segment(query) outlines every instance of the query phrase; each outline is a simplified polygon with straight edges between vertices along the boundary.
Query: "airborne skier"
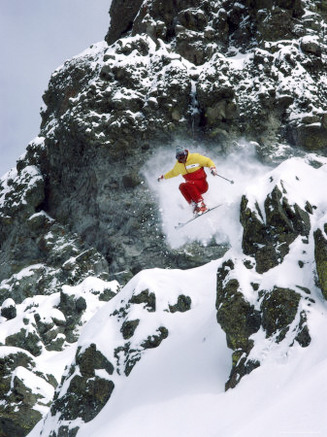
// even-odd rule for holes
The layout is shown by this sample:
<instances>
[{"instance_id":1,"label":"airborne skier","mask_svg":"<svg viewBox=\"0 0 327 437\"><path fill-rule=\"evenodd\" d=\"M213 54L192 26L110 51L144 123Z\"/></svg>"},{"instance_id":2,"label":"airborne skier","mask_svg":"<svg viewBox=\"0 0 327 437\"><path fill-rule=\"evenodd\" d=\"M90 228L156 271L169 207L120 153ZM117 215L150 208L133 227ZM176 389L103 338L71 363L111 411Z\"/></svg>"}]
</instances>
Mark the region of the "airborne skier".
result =
<instances>
[{"instance_id":1,"label":"airborne skier","mask_svg":"<svg viewBox=\"0 0 327 437\"><path fill-rule=\"evenodd\" d=\"M177 161L172 169L165 174L160 176L158 179L159 182L163 180L182 175L185 181L179 185L179 189L186 200L193 208L193 213L196 215L201 215L207 211L207 207L204 202L202 195L208 190L207 176L204 167L209 168L213 176L218 176L215 164L211 159L198 153L191 153L186 149L180 146L177 146L176 151L176 157Z\"/></svg>"}]
</instances>

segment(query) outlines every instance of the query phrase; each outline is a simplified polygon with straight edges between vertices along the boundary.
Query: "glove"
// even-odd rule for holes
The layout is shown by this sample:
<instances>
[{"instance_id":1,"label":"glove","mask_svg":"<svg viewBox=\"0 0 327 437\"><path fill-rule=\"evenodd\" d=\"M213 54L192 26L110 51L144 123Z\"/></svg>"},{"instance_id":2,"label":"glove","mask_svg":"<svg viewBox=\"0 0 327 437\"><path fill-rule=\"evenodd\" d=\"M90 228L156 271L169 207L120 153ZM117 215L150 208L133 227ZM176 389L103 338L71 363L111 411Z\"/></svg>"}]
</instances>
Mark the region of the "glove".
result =
<instances>
[{"instance_id":1,"label":"glove","mask_svg":"<svg viewBox=\"0 0 327 437\"><path fill-rule=\"evenodd\" d=\"M160 182L164 180L164 175L161 175L158 179L157 178L158 182Z\"/></svg>"},{"instance_id":2,"label":"glove","mask_svg":"<svg viewBox=\"0 0 327 437\"><path fill-rule=\"evenodd\" d=\"M210 171L213 176L218 176L218 174L216 168L217 167L210 167Z\"/></svg>"}]
</instances>

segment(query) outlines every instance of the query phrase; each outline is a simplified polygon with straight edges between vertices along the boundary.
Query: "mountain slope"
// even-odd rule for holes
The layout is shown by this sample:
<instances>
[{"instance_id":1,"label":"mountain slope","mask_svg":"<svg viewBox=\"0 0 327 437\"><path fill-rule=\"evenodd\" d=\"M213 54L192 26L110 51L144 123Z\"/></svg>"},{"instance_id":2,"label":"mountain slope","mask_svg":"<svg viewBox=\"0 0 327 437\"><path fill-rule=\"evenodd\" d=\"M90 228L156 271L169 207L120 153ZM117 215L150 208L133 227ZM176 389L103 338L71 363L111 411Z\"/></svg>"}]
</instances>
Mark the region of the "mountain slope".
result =
<instances>
[{"instance_id":1,"label":"mountain slope","mask_svg":"<svg viewBox=\"0 0 327 437\"><path fill-rule=\"evenodd\" d=\"M160 436L197 435L202 430L209 436L224 433L229 436L258 436L264 434L270 436L291 432L325 432L326 428L324 412L327 386L323 376L327 365L325 354L326 302L315 280L315 234L326 219L326 203L323 190L316 189L316 185L326 177L326 159L312 155L304 159L295 158L286 161L276 168L255 179L244 189L244 195L259 208L267 201L275 183L282 184L289 205L303 207L309 202L313 205L310 221L310 232L305 238L299 234L290 245L289 251L277 265L261 273L257 271L255 258L244 254L241 240L220 259L193 270L145 270L137 275L108 303L90 320L81 333L77 346L77 354L57 391L56 399L47 418L35 428L30 437L41 435L63 435L68 432L82 437L92 433L98 436L150 435L154 432ZM98 376L112 382L114 387L109 401L93 419L86 415L88 402L84 395L72 394L74 375L80 374L89 381ZM83 356L93 344L112 366L110 375L100 366L88 374L83 370L86 360ZM257 326L249 332L243 327L241 316L249 323L253 314L252 305L257 313ZM229 285L233 280L238 282L238 288L230 300L228 295ZM214 218L202 217L208 223L219 223L219 214L217 210ZM225 320L220 313L228 305L230 320ZM252 347L241 350L244 342ZM224 330L216 323L216 316ZM225 388L236 387L225 393ZM268 308L271 298L274 306ZM80 411L76 416L76 404ZM221 273L226 273L222 282Z\"/></svg>"}]
</instances>

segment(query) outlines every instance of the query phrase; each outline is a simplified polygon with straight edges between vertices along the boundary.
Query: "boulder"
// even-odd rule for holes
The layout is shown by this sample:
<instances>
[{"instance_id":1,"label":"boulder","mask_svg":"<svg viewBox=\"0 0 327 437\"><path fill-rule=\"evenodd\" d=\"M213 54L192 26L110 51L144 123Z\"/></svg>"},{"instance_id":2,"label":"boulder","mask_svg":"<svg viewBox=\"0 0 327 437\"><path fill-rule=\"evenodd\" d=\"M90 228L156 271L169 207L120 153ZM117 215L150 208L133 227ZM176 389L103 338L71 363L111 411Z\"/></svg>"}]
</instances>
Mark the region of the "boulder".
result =
<instances>
[{"instance_id":1,"label":"boulder","mask_svg":"<svg viewBox=\"0 0 327 437\"><path fill-rule=\"evenodd\" d=\"M15 301L11 298L7 298L3 303L1 307L1 316L5 317L6 319L10 320L15 318L17 314L17 311Z\"/></svg>"}]
</instances>

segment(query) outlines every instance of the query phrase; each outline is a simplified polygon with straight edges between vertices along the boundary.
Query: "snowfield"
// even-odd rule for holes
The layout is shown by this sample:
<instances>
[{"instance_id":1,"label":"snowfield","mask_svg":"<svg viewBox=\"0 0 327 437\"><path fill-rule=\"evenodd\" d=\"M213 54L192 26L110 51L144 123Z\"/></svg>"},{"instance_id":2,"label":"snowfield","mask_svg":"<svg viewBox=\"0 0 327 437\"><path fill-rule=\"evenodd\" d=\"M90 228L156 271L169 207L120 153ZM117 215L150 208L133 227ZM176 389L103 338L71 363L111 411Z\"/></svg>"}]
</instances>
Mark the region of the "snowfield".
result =
<instances>
[{"instance_id":1,"label":"snowfield","mask_svg":"<svg viewBox=\"0 0 327 437\"><path fill-rule=\"evenodd\" d=\"M128 315L129 319L141 318L133 340L136 346L146 333L164 325L170 334L157 348L145 350L128 377L121 372L111 375L116 386L110 400L95 418L86 424L76 420L75 426L80 426L77 437L118 437L199 437L238 437L327 436L326 410L327 406L327 304L315 282L314 248L312 234L316 228L327 222L327 202L324 189L327 172L327 159L312 155L302 158L291 158L274 169L258 163L253 156L248 159L242 153L216 162L219 173L236 181L234 185L210 176L210 189L206 197L208 206L220 201L225 205L178 231L173 226L189 213L178 190L178 178L159 185L155 178L170 168L171 157L163 154L158 160L150 162L145 171L150 188L156 193L161 206L163 228L170 244L177 247L188 241L198 240L209 243L212 239L230 244L231 248L223 258L188 271L152 269L140 272L109 302L99 309L83 329L77 346L84 348L92 342L112 361L113 351L122 339L116 319L112 316L115 309L119 308L134 295L146 289L156 296L156 312L146 315L133 307ZM290 205L297 202L301 208L308 200L316 209L311 217L311 232L304 256L301 238L295 240L283 263L261 275L261 286L268 289L277 285L298 290L299 285L310 289L313 301L307 306L309 332L312 340L308 347L302 348L296 342L291 346L287 338L279 344L260 330L253 336L255 344L251 353L262 365L243 378L236 388L225 391L225 384L231 369L231 351L227 348L225 335L216 320L216 271L223 261L231 257L242 259L241 242L242 230L239 221L239 203L242 194L246 194L250 202L263 203L271 187L272 181L285 184ZM173 314L167 310L181 294L191 298L191 311ZM34 427L29 437L48 436L54 424L50 418ZM245 296L251 302L251 293L246 285L248 270L244 269L237 272ZM305 268L299 270L298 259L304 259ZM88 278L88 288L92 288L92 278ZM60 359L57 364L63 369ZM320 165L309 165L314 161Z\"/></svg>"}]
</instances>

